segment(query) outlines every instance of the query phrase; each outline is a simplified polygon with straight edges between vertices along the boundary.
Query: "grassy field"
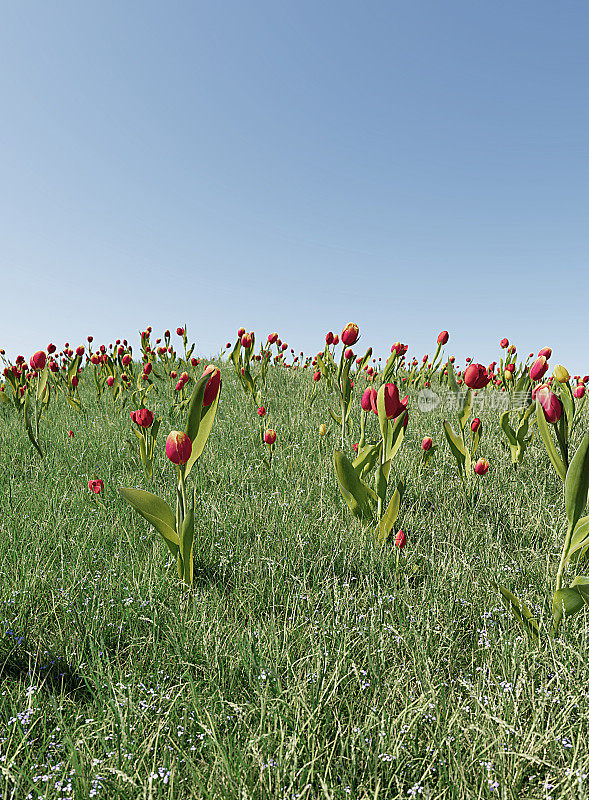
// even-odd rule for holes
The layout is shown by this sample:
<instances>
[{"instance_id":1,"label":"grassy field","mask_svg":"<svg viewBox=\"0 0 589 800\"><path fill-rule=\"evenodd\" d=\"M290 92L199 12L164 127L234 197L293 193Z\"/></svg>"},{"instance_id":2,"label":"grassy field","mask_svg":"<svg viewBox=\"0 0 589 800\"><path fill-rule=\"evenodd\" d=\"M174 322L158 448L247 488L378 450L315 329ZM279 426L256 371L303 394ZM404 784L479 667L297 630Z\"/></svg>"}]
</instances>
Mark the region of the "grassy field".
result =
<instances>
[{"instance_id":1,"label":"grassy field","mask_svg":"<svg viewBox=\"0 0 589 800\"><path fill-rule=\"evenodd\" d=\"M271 369L265 399L278 439L270 470L262 463L258 418L226 367L216 422L197 471L198 486L194 593L182 595L174 566L158 534L117 495L118 486L150 488L126 439L132 438L129 411L117 412L109 396L99 403L87 387L83 413L53 402L43 429L46 459L37 457L13 409L0 407L0 788L2 798L274 798L281 800L321 798L586 798L589 794L588 616L583 612L562 627L560 638L533 643L501 605L490 581L501 581L548 620L550 594L545 587L556 571L565 523L561 485L536 434L519 471L513 471L495 413L481 414L487 430L479 451L492 464L471 505L466 503L441 427L442 411L423 414L413 408L396 469L408 478L399 521L408 538L397 575L393 543L378 548L342 502L331 459L339 434L326 412L329 402L324 385L311 409L303 405L311 381L308 373ZM184 424L169 417L171 392L150 405L162 420L153 490L173 503L175 474L162 449L168 431ZM440 448L425 472L416 471L424 435L431 435ZM93 502L87 483L95 475L105 481L104 506ZM318 427L323 421L331 428L320 451Z\"/></svg>"}]
</instances>

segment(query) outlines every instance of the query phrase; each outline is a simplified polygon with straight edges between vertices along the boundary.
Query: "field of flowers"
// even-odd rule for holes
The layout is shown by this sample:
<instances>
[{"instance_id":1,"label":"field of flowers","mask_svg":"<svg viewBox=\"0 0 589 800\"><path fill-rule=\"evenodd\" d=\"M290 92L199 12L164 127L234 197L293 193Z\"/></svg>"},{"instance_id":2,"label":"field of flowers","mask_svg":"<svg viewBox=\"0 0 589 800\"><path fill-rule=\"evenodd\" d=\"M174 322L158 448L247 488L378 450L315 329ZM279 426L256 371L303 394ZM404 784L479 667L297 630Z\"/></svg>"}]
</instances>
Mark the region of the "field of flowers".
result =
<instances>
[{"instance_id":1,"label":"field of flowers","mask_svg":"<svg viewBox=\"0 0 589 800\"><path fill-rule=\"evenodd\" d=\"M424 358L409 358L407 345L396 342L381 360L362 342L357 324L348 323L339 334L327 333L316 356L299 353L273 332L260 343L245 328L212 359L198 358L185 325L158 338L147 327L137 352L124 340L105 345L49 346L12 363L0 349L4 365L0 394L0 786L3 798L301 798L585 798L589 796L589 711L586 660L589 629L589 515L589 428L585 406L587 376L570 376L565 366L552 364L550 347L522 357L506 339L498 343L496 363L458 365L448 352L449 334L444 330Z\"/></svg>"}]
</instances>

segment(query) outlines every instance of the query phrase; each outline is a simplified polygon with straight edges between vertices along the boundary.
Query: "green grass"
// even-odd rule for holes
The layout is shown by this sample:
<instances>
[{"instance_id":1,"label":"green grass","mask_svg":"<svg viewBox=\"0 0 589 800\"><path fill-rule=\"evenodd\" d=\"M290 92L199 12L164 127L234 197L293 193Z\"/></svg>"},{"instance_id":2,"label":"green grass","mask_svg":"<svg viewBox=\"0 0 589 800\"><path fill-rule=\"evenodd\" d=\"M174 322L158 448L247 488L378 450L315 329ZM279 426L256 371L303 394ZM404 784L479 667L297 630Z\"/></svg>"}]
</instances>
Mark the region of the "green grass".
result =
<instances>
[{"instance_id":1,"label":"green grass","mask_svg":"<svg viewBox=\"0 0 589 800\"><path fill-rule=\"evenodd\" d=\"M587 643L589 618L583 613L564 625L559 639L533 644L503 608L489 582L501 581L548 620L547 576L552 584L564 533L562 487L536 436L519 471L513 472L495 414L482 414L486 429L479 453L492 463L472 506L466 504L441 427L441 415L413 410L396 468L409 479L398 522L409 538L396 576L394 545L377 548L341 500L330 456L339 434L329 419L325 385L311 409L304 406L309 374L271 370L264 401L279 438L270 471L261 460L258 417L226 368L218 417L197 471L198 486L194 593L182 595L175 569L158 534L117 496L117 486L149 487L126 440L130 435L129 410L114 411L111 398L93 399L90 380L81 414L54 401L42 428L46 457L40 461L12 409L0 407L0 787L3 798L302 798L583 798L589 796ZM175 474L162 449L168 431L184 424L169 418L170 395L157 400L154 409L163 419L156 463L155 492L172 502ZM426 433L441 447L421 476L415 468ZM104 507L93 502L87 485L94 474L105 481ZM321 454L317 429L322 421L331 427Z\"/></svg>"}]
</instances>

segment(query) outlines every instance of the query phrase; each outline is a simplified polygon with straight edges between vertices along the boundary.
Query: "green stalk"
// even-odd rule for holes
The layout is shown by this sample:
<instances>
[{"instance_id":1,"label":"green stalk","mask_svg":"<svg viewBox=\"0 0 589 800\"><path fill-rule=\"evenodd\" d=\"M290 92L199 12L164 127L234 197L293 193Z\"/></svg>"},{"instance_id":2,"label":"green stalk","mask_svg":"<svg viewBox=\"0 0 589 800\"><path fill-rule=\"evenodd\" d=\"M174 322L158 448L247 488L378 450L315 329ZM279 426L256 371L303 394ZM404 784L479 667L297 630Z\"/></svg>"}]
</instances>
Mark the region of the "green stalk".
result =
<instances>
[{"instance_id":1,"label":"green stalk","mask_svg":"<svg viewBox=\"0 0 589 800\"><path fill-rule=\"evenodd\" d=\"M555 591L557 591L562 588L563 577L567 555L570 548L573 530L572 526L569 523L568 527L558 569L556 574Z\"/></svg>"}]
</instances>

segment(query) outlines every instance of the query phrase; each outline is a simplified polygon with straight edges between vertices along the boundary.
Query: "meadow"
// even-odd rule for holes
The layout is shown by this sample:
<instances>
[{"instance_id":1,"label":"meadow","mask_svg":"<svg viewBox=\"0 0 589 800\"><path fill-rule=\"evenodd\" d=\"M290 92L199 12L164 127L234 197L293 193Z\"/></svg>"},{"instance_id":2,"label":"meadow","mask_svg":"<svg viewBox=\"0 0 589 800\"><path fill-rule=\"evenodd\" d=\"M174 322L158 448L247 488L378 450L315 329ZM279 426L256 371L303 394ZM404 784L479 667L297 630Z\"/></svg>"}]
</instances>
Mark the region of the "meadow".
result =
<instances>
[{"instance_id":1,"label":"meadow","mask_svg":"<svg viewBox=\"0 0 589 800\"><path fill-rule=\"evenodd\" d=\"M41 418L41 456L32 444L14 404L0 404L0 786L2 798L192 798L304 800L315 798L553 798L589 797L589 691L586 662L589 616L584 605L551 635L552 587L567 527L562 485L536 427L520 463L514 467L497 409L481 410L484 432L476 453L489 462L488 473L469 475L467 491L443 430L444 419L456 426L456 413L442 404L430 411L419 410L417 383L409 388L408 423L392 465L387 500L397 479L403 476L404 490L395 527L407 535L401 550L392 535L379 543L366 519L349 512L333 464L343 434L328 409L338 409L325 376L313 382L313 369L285 368L281 360L269 362L263 394L266 417L261 421L230 359L215 359L223 378L214 425L190 479L196 484L192 587L181 584L174 560L158 533L119 495L120 486L149 490L175 507L176 470L164 451L169 430L183 430L187 407L174 411L175 380L162 380L144 403L161 422L150 481L140 460L129 412L137 407L106 390L98 398L90 364L81 365L77 409L56 392ZM361 394L370 383L363 371L356 376L343 451L351 461L360 436ZM525 602L538 622L538 636L531 636L502 602L495 584L503 585ZM571 453L578 449L588 426L584 409L571 437ZM366 412L365 440L379 440L379 416ZM260 439L261 426L277 431L272 449ZM436 449L424 465L422 442L429 435ZM445 378L441 370L427 382L438 389ZM88 489L92 480L104 482L100 493Z\"/></svg>"}]
</instances>

